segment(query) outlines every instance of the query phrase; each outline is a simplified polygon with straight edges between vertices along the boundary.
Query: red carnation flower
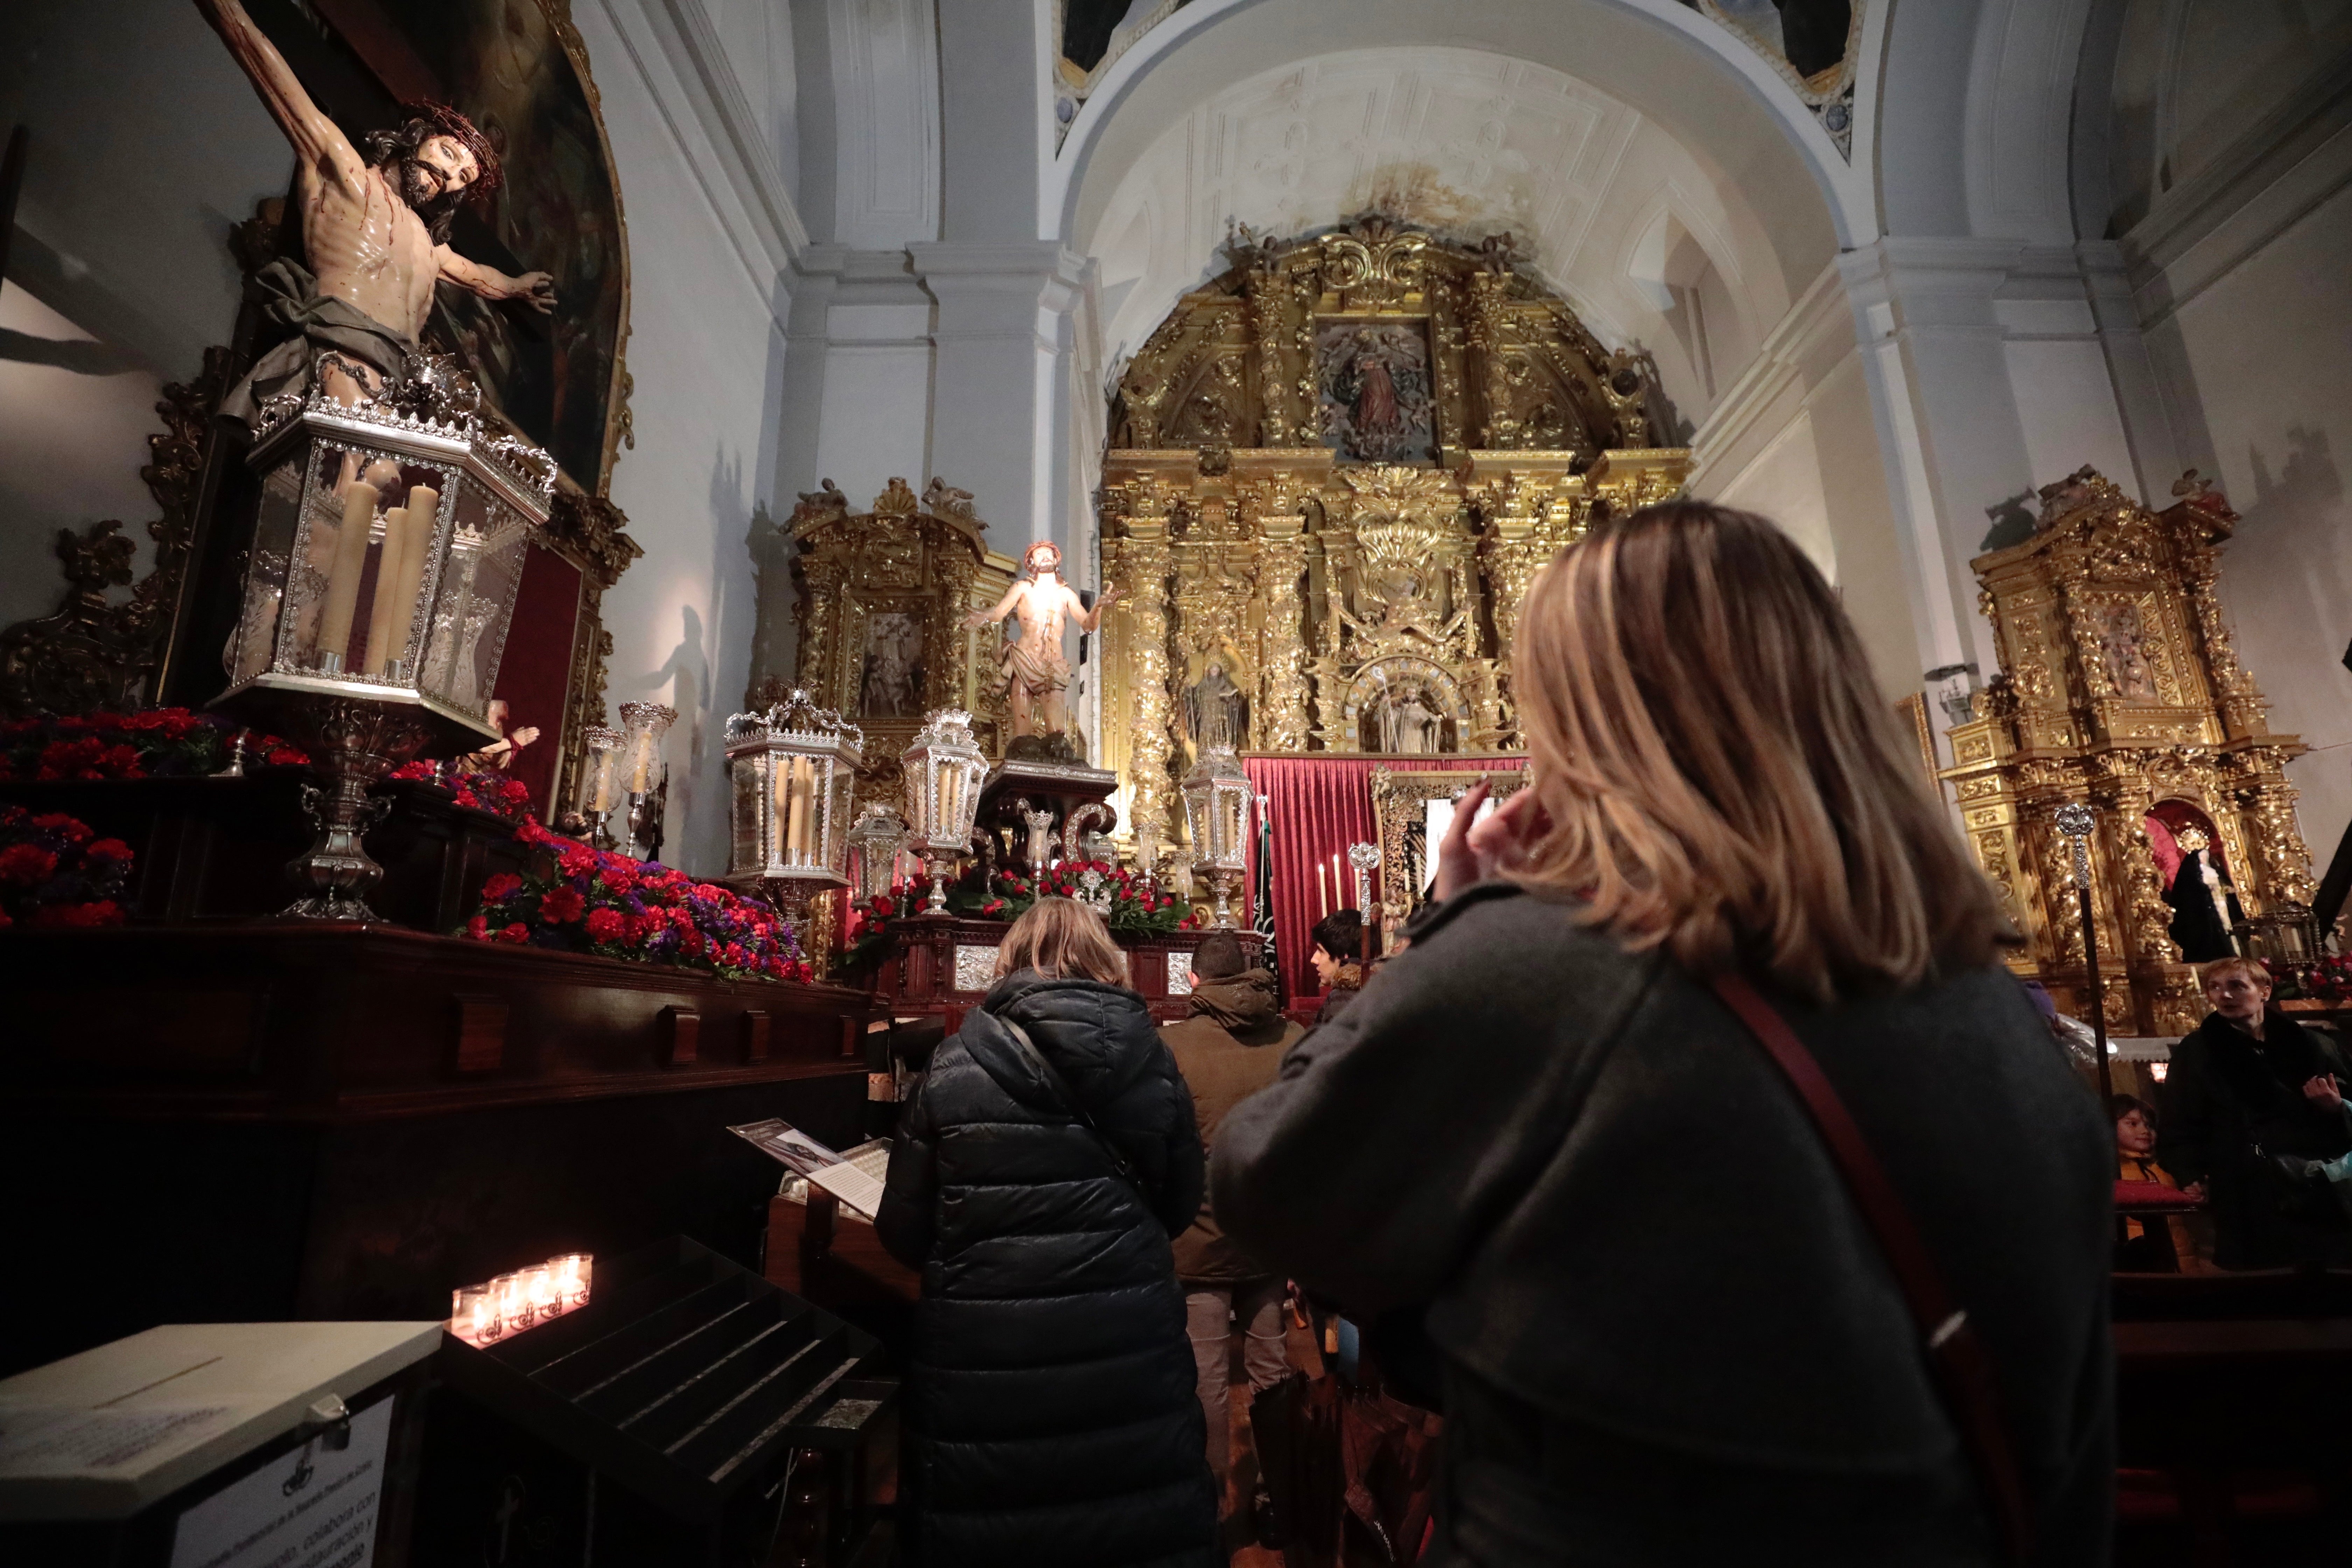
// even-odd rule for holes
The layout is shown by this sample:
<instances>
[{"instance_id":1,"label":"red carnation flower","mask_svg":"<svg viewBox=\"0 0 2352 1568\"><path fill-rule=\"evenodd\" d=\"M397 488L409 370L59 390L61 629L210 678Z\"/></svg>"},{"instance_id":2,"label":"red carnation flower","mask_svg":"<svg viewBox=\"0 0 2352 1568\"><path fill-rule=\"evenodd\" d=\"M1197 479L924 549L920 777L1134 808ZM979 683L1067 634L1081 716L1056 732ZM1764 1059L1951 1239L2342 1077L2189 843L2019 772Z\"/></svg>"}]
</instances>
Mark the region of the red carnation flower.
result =
<instances>
[{"instance_id":1,"label":"red carnation flower","mask_svg":"<svg viewBox=\"0 0 2352 1568\"><path fill-rule=\"evenodd\" d=\"M592 942L602 944L619 941L625 928L625 922L620 911L608 908L599 908L588 912L586 919L586 931Z\"/></svg>"},{"instance_id":2,"label":"red carnation flower","mask_svg":"<svg viewBox=\"0 0 2352 1568\"><path fill-rule=\"evenodd\" d=\"M529 934L528 928L520 922L508 924L499 934L499 940L514 943L522 943L527 942Z\"/></svg>"},{"instance_id":3,"label":"red carnation flower","mask_svg":"<svg viewBox=\"0 0 2352 1568\"><path fill-rule=\"evenodd\" d=\"M89 902L49 905L37 909L33 914L33 923L40 926L91 927L121 923L124 918L122 910L110 900Z\"/></svg>"},{"instance_id":4,"label":"red carnation flower","mask_svg":"<svg viewBox=\"0 0 2352 1568\"><path fill-rule=\"evenodd\" d=\"M487 917L478 914L470 919L466 928L466 934L472 940L488 940L488 935Z\"/></svg>"},{"instance_id":5,"label":"red carnation flower","mask_svg":"<svg viewBox=\"0 0 2352 1568\"><path fill-rule=\"evenodd\" d=\"M539 910L540 919L546 923L566 923L580 919L585 909L584 900L579 892L568 887L560 887L543 895L540 900Z\"/></svg>"},{"instance_id":6,"label":"red carnation flower","mask_svg":"<svg viewBox=\"0 0 2352 1568\"><path fill-rule=\"evenodd\" d=\"M133 859L133 852L125 842L115 838L106 838L89 844L83 853L89 859L127 863Z\"/></svg>"},{"instance_id":7,"label":"red carnation flower","mask_svg":"<svg viewBox=\"0 0 2352 1568\"><path fill-rule=\"evenodd\" d=\"M92 839L93 830L75 817L64 813L48 813L34 816L31 820L34 826L60 834L70 843L80 844Z\"/></svg>"},{"instance_id":8,"label":"red carnation flower","mask_svg":"<svg viewBox=\"0 0 2352 1568\"><path fill-rule=\"evenodd\" d=\"M511 873L499 873L487 879L482 889L482 897L486 901L497 902L511 897L522 888L521 878Z\"/></svg>"},{"instance_id":9,"label":"red carnation flower","mask_svg":"<svg viewBox=\"0 0 2352 1568\"><path fill-rule=\"evenodd\" d=\"M45 881L56 868L57 856L51 852L31 844L17 844L0 851L0 881L29 886Z\"/></svg>"},{"instance_id":10,"label":"red carnation flower","mask_svg":"<svg viewBox=\"0 0 2352 1568\"><path fill-rule=\"evenodd\" d=\"M888 895L877 895L870 900L870 910L877 916L887 917L895 913L895 902Z\"/></svg>"}]
</instances>

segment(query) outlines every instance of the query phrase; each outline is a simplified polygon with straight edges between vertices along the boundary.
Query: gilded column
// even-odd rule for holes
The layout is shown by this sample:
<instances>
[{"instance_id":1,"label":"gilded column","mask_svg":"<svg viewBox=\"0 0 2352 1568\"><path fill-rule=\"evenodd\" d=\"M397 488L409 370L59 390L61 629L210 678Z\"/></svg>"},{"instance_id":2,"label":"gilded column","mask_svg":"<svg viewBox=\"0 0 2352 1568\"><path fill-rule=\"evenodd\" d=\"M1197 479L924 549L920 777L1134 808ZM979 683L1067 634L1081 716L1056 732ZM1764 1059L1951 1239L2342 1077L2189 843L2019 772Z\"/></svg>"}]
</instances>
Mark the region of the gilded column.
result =
<instances>
[{"instance_id":1,"label":"gilded column","mask_svg":"<svg viewBox=\"0 0 2352 1568\"><path fill-rule=\"evenodd\" d=\"M2279 770L2284 759L2272 748L2257 748L2246 753L2252 775L2235 790L2244 837L2265 874L2257 885L2263 889L2263 913L2275 913L2280 900L2310 906L2315 895L2309 851L2300 832L2294 806L2298 793Z\"/></svg>"},{"instance_id":2,"label":"gilded column","mask_svg":"<svg viewBox=\"0 0 2352 1568\"><path fill-rule=\"evenodd\" d=\"M1505 308L1510 279L1507 274L1482 273L1471 278L1469 344L1476 353L1481 374L1485 420L1480 427L1479 445L1491 450L1518 446L1519 425L1510 415L1509 382L1506 351Z\"/></svg>"},{"instance_id":3,"label":"gilded column","mask_svg":"<svg viewBox=\"0 0 2352 1568\"><path fill-rule=\"evenodd\" d=\"M1290 390L1283 365L1282 341L1284 334L1283 307L1288 289L1287 280L1272 266L1270 255L1251 269L1246 284L1250 330L1256 349L1260 421L1258 445L1266 447L1282 447L1291 443L1291 422L1286 416Z\"/></svg>"},{"instance_id":4,"label":"gilded column","mask_svg":"<svg viewBox=\"0 0 2352 1568\"><path fill-rule=\"evenodd\" d=\"M1119 563L1127 574L1125 607L1132 631L1129 643L1128 673L1132 697L1129 753L1129 781L1131 789L1130 823L1156 825L1162 842L1173 844L1179 838L1170 816L1171 735L1167 652L1170 634L1169 578L1171 571L1166 500L1156 483L1147 480L1138 487L1119 552Z\"/></svg>"},{"instance_id":5,"label":"gilded column","mask_svg":"<svg viewBox=\"0 0 2352 1568\"><path fill-rule=\"evenodd\" d=\"M1263 748L1274 752L1303 752L1308 748L1309 728L1307 697L1308 679L1303 623L1307 566L1305 521L1293 496L1274 489L1258 519L1261 538L1260 584L1266 606L1265 669L1261 702Z\"/></svg>"}]
</instances>

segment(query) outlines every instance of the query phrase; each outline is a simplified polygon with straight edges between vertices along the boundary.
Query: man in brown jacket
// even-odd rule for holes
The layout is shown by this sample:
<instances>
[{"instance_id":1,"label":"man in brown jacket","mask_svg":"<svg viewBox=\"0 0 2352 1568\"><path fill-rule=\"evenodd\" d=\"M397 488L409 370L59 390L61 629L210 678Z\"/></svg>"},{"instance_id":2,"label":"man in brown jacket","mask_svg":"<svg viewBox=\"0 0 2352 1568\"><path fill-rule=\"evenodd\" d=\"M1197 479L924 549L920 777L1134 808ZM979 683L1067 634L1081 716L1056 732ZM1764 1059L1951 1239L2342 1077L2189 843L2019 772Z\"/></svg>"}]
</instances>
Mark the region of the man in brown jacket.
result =
<instances>
[{"instance_id":1,"label":"man in brown jacket","mask_svg":"<svg viewBox=\"0 0 2352 1568\"><path fill-rule=\"evenodd\" d=\"M1204 1146L1232 1109L1275 1080L1286 1048L1305 1031L1281 1016L1274 976L1264 968L1251 968L1237 938L1220 931L1202 940L1190 974L1192 1016L1161 1030L1191 1091ZM1285 1280L1267 1272L1226 1238L1205 1200L1197 1219L1173 1244L1176 1271L1186 1291L1189 1331L1198 1371L1198 1394L1207 1419L1208 1458L1223 1490L1230 1469L1229 1369L1234 1324L1244 1337L1244 1363L1255 1393L1280 1381L1286 1374L1282 1320ZM1228 1499L1220 1512L1233 1511Z\"/></svg>"}]
</instances>

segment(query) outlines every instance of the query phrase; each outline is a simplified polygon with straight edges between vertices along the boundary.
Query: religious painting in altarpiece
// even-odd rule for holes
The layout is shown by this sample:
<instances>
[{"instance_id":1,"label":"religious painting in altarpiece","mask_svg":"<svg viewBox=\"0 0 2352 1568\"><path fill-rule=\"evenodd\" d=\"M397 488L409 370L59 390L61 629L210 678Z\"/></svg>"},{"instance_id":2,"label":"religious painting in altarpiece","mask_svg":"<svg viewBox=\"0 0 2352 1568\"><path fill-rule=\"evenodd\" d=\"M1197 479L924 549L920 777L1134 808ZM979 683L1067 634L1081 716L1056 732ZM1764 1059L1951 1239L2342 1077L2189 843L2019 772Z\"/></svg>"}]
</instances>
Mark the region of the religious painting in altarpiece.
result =
<instances>
[{"instance_id":1,"label":"religious painting in altarpiece","mask_svg":"<svg viewBox=\"0 0 2352 1568\"><path fill-rule=\"evenodd\" d=\"M2031 539L1975 559L1982 610L1993 625L2001 669L1976 697L1973 718L1950 731L1955 764L1941 774L1954 785L1969 844L2028 942L2011 965L2043 981L2063 1011L2086 1018L2088 972L2070 840L2056 826L2058 808L2078 802L2093 808L2091 904L2108 1024L2115 1033L2177 1036L2195 1027L2206 1011L2192 968L2168 932L2173 917L2147 824L2179 819L2214 825L2218 864L2229 867L2251 917L2305 917L2314 886L2284 765L2305 750L2296 737L2270 731L2260 689L2238 661L2216 595L2221 550L2239 521L2223 498L2191 471L2174 489L2176 503L2159 512L2135 501L2089 467L2042 490L2042 511Z\"/></svg>"},{"instance_id":2,"label":"religious painting in altarpiece","mask_svg":"<svg viewBox=\"0 0 2352 1568\"><path fill-rule=\"evenodd\" d=\"M1688 450L1651 444L1663 411L1643 357L1603 348L1563 301L1525 272L1509 235L1463 245L1373 215L1326 234L1278 241L1236 230L1226 272L1181 301L1124 370L1113 397L1100 501L1105 580L1123 592L1103 625L1104 715L1097 765L1119 771L1132 794L1128 820L1181 840L1176 781L1210 743L1261 752L1422 755L1508 751L1519 745L1508 658L1520 601L1541 565L1601 518L1678 493L1691 467Z\"/></svg>"},{"instance_id":3,"label":"religious painting in altarpiece","mask_svg":"<svg viewBox=\"0 0 2352 1568\"><path fill-rule=\"evenodd\" d=\"M867 740L856 799L898 805L904 799L898 760L930 710L957 706L973 714L975 736L992 755L1000 753L1007 721L994 627L971 630L961 624L968 612L995 604L1018 572L1017 563L989 549L969 494L934 479L921 497L896 477L865 511L853 511L847 496L829 482L802 497L787 526L797 547L792 566L797 597L797 681L772 678L748 694L748 706L763 710L796 685L861 727Z\"/></svg>"}]
</instances>

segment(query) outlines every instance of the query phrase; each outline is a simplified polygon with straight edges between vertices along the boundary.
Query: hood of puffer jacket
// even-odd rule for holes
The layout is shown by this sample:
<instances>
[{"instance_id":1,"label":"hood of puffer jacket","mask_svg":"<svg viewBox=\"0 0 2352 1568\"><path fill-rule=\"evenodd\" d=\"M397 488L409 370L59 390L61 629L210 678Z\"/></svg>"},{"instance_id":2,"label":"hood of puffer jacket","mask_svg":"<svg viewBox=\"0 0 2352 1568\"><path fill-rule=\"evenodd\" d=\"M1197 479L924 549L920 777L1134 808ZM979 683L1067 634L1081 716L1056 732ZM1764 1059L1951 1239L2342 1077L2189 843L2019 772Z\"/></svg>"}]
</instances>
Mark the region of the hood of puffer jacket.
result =
<instances>
[{"instance_id":1,"label":"hood of puffer jacket","mask_svg":"<svg viewBox=\"0 0 2352 1568\"><path fill-rule=\"evenodd\" d=\"M967 1053L1008 1095L1039 1109L1057 1109L1061 1099L1019 1046L1003 1021L1017 1023L1090 1110L1113 1100L1149 1068L1160 1044L1158 1031L1142 999L1131 991L1083 978L1046 979L1033 970L1022 970L1000 981L977 1009L966 1014L960 1034Z\"/></svg>"},{"instance_id":2,"label":"hood of puffer jacket","mask_svg":"<svg viewBox=\"0 0 2352 1568\"><path fill-rule=\"evenodd\" d=\"M1279 1006L1276 980L1271 973L1262 968L1247 970L1234 975L1199 980L1190 996L1192 1012L1232 1032L1264 1026L1277 1016Z\"/></svg>"}]
</instances>

